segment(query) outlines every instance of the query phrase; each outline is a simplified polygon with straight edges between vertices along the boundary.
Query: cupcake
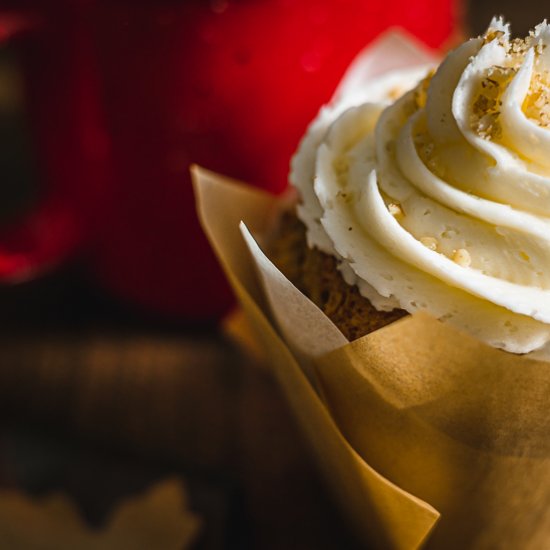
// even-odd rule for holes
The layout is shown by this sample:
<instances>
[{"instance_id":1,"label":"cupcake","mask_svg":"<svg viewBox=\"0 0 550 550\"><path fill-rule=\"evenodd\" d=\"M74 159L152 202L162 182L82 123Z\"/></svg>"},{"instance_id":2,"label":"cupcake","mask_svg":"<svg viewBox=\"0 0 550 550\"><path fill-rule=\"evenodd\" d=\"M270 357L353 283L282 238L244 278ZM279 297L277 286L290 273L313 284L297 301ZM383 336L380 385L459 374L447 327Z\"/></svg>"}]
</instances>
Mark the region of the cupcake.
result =
<instances>
[{"instance_id":1,"label":"cupcake","mask_svg":"<svg viewBox=\"0 0 550 550\"><path fill-rule=\"evenodd\" d=\"M469 40L450 53L439 66L402 35L387 35L361 55L332 100L311 124L293 160L290 179L297 199L275 197L199 168L194 171L201 220L240 301L254 342L262 346L268 368L272 369L325 478L367 547L409 549L427 544L429 548L545 548L550 537L550 443L548 343L550 339L550 176L549 108L550 30L544 22L523 40L512 39L508 25L496 18L483 36Z\"/></svg>"},{"instance_id":2,"label":"cupcake","mask_svg":"<svg viewBox=\"0 0 550 550\"><path fill-rule=\"evenodd\" d=\"M268 251L278 267L332 319L350 341L411 313L423 311L470 334L489 345L513 353L546 356L550 334L550 108L550 27L543 22L524 39L511 39L509 25L495 18L483 36L469 40L450 53L435 71L425 67L391 72L324 108L310 126L292 162L290 181L300 197L294 210L283 215L280 228Z\"/></svg>"}]
</instances>

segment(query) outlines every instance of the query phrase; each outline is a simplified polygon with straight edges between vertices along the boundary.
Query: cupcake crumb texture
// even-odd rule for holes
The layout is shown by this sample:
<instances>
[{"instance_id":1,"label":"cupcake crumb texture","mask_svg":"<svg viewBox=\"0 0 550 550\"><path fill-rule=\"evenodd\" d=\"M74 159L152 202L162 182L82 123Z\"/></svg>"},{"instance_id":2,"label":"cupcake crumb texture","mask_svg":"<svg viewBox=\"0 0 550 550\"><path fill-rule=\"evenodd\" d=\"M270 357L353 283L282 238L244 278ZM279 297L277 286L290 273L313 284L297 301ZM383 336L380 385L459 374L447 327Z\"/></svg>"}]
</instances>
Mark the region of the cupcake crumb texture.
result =
<instances>
[{"instance_id":1,"label":"cupcake crumb texture","mask_svg":"<svg viewBox=\"0 0 550 550\"><path fill-rule=\"evenodd\" d=\"M360 294L357 286L351 286L346 283L337 268L337 260L315 248L311 249L307 245L305 227L292 210L283 214L278 233L270 244L268 255L285 276L323 311L350 341L357 339L399 319L407 313L399 308L389 312L376 310L369 300Z\"/></svg>"}]
</instances>

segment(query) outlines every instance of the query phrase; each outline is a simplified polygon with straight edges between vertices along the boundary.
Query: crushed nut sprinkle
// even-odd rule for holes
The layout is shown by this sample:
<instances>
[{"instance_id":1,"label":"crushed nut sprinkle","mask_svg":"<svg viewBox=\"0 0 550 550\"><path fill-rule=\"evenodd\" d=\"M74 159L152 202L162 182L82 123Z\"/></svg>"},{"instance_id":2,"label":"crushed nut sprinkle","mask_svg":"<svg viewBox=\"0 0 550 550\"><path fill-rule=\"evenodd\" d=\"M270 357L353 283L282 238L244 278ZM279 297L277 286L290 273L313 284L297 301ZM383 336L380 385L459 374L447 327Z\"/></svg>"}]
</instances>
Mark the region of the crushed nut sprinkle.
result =
<instances>
[{"instance_id":1,"label":"crushed nut sprinkle","mask_svg":"<svg viewBox=\"0 0 550 550\"><path fill-rule=\"evenodd\" d=\"M403 215L404 213L401 206L397 203L389 203L388 206L388 210L391 215L395 217Z\"/></svg>"},{"instance_id":2,"label":"crushed nut sprinkle","mask_svg":"<svg viewBox=\"0 0 550 550\"><path fill-rule=\"evenodd\" d=\"M494 41L496 41L505 48L507 53L517 58L523 57L531 47L535 49L535 53L540 55L546 47L541 38L536 36L534 30L529 31L529 35L525 38L517 38L509 39L504 31L491 28L482 36L484 45Z\"/></svg>"},{"instance_id":3,"label":"crushed nut sprinkle","mask_svg":"<svg viewBox=\"0 0 550 550\"><path fill-rule=\"evenodd\" d=\"M430 136L426 131L422 131L415 134L414 140L417 151L424 164L435 174L441 177L444 175L441 171L436 153L435 145Z\"/></svg>"},{"instance_id":4,"label":"crushed nut sprinkle","mask_svg":"<svg viewBox=\"0 0 550 550\"><path fill-rule=\"evenodd\" d=\"M547 47L541 37L537 37L535 32L531 30L527 38L516 38L508 40L505 33L500 30L489 29L483 37L484 44L497 40L506 50L508 57L505 66L496 66L488 69L486 76L481 82L481 90L474 102L470 123L473 130L484 139L499 139L501 135L500 115L501 97L504 91L517 71L529 49L533 48L536 56L540 56ZM550 76L547 70L536 72L532 78L528 94L524 101L522 108L526 116L542 127L550 127Z\"/></svg>"},{"instance_id":5,"label":"crushed nut sprinkle","mask_svg":"<svg viewBox=\"0 0 550 550\"><path fill-rule=\"evenodd\" d=\"M351 191L346 191L338 190L336 194L336 198L343 202L345 204L352 204L354 200L355 194Z\"/></svg>"},{"instance_id":6,"label":"crushed nut sprinkle","mask_svg":"<svg viewBox=\"0 0 550 550\"><path fill-rule=\"evenodd\" d=\"M396 100L402 96L404 92L403 88L400 86L395 86L388 91L388 98L392 100Z\"/></svg>"},{"instance_id":7,"label":"crushed nut sprinkle","mask_svg":"<svg viewBox=\"0 0 550 550\"><path fill-rule=\"evenodd\" d=\"M438 247L438 240L432 237L422 237L419 242L429 249L433 251L436 251Z\"/></svg>"},{"instance_id":8,"label":"crushed nut sprinkle","mask_svg":"<svg viewBox=\"0 0 550 550\"><path fill-rule=\"evenodd\" d=\"M535 50L538 55L541 55L544 51L546 49L547 45L543 43L541 39L540 38L535 47Z\"/></svg>"},{"instance_id":9,"label":"crushed nut sprinkle","mask_svg":"<svg viewBox=\"0 0 550 550\"><path fill-rule=\"evenodd\" d=\"M462 267L469 267L471 264L471 254L465 249L461 248L453 251L452 260L457 264Z\"/></svg>"},{"instance_id":10,"label":"crushed nut sprinkle","mask_svg":"<svg viewBox=\"0 0 550 550\"><path fill-rule=\"evenodd\" d=\"M483 43L486 44L495 40L501 40L504 38L505 34L502 30L498 30L493 28L489 28L485 33L483 36Z\"/></svg>"},{"instance_id":11,"label":"crushed nut sprinkle","mask_svg":"<svg viewBox=\"0 0 550 550\"><path fill-rule=\"evenodd\" d=\"M525 55L529 47L525 39L516 38L511 41L509 45L508 52L513 54L520 55Z\"/></svg>"},{"instance_id":12,"label":"crushed nut sprinkle","mask_svg":"<svg viewBox=\"0 0 550 550\"><path fill-rule=\"evenodd\" d=\"M499 84L501 86L508 83L509 81L514 75L517 72L518 68L514 66L502 66L496 65L489 68L487 74L488 77L491 77L496 80Z\"/></svg>"},{"instance_id":13,"label":"crushed nut sprinkle","mask_svg":"<svg viewBox=\"0 0 550 550\"><path fill-rule=\"evenodd\" d=\"M414 98L417 109L423 108L426 104L428 91L432 78L436 71L431 70L426 77L419 82L414 91Z\"/></svg>"},{"instance_id":14,"label":"crushed nut sprinkle","mask_svg":"<svg viewBox=\"0 0 550 550\"><path fill-rule=\"evenodd\" d=\"M495 66L488 69L486 76L481 80L479 93L472 106L472 113L470 119L471 128L481 137L488 140L497 139L501 136L500 114L500 110L502 103L501 98L502 94L516 72L516 68L512 67Z\"/></svg>"},{"instance_id":15,"label":"crushed nut sprinkle","mask_svg":"<svg viewBox=\"0 0 550 550\"><path fill-rule=\"evenodd\" d=\"M547 70L533 75L529 92L524 101L522 108L526 116L542 127L550 127L550 73Z\"/></svg>"}]
</instances>

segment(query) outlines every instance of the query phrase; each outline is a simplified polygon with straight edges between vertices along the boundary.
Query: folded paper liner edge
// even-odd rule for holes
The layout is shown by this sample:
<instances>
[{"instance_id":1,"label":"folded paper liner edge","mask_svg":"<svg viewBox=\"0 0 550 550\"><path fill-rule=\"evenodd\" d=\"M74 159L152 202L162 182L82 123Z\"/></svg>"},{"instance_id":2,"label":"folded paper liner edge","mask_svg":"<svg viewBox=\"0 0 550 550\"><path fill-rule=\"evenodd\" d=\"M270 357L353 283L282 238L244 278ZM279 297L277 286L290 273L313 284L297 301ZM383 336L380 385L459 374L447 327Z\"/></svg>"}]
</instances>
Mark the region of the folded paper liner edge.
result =
<instances>
[{"instance_id":1,"label":"folded paper liner edge","mask_svg":"<svg viewBox=\"0 0 550 550\"><path fill-rule=\"evenodd\" d=\"M316 354L313 334L304 341L296 337L302 326L314 327L314 320L302 318L322 313L287 281L288 301L282 280L275 280L275 291L263 293L262 286L273 287L273 277L283 277L271 264L257 245L251 248L251 233L241 226L247 238L238 229L242 219L253 232L260 232L277 207L277 200L267 194L232 182L206 170L193 170L199 212L206 231L235 290L257 340L261 342L275 374L327 480L358 531L371 546L386 548L417 548L428 539L429 548L502 547L505 539L511 547L536 548L550 535L550 490L550 421L546 405L550 389L550 371L547 364L493 349L425 315L411 316L353 342L327 350L324 329L318 333L326 349L322 355ZM288 309L268 308L270 297L292 304ZM322 391L318 394L307 374L311 367ZM287 315L287 322L275 324L270 318ZM440 511L442 519L431 535Z\"/></svg>"},{"instance_id":2,"label":"folded paper liner edge","mask_svg":"<svg viewBox=\"0 0 550 550\"><path fill-rule=\"evenodd\" d=\"M382 548L416 548L421 545L432 529L439 516L434 508L390 482L373 469L359 456L342 435L326 407L306 377L297 361L268 318L265 301L262 297L253 262L239 230L240 220L246 220L247 225L256 230L261 230L266 219L270 217L276 201L272 196L257 190L245 187L211 172L194 167L193 177L200 219L207 235L248 318L249 323L258 340L262 342L271 366L329 484L354 524L356 531L371 545Z\"/></svg>"}]
</instances>

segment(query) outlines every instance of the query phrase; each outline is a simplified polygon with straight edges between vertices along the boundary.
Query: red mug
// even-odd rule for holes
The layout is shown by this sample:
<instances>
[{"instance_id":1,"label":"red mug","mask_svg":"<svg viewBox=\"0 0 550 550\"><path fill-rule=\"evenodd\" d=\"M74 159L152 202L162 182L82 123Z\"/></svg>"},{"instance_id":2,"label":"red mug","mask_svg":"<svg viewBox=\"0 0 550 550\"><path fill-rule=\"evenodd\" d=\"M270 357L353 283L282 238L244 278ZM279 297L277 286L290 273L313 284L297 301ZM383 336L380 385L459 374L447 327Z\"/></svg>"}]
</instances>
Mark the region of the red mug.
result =
<instances>
[{"instance_id":1,"label":"red mug","mask_svg":"<svg viewBox=\"0 0 550 550\"><path fill-rule=\"evenodd\" d=\"M457 7L454 0L301 0L129 1L98 0L42 2L28 1L24 13L21 4L3 12L4 22L18 17L30 23L13 39L27 91L26 105L37 162L38 200L14 222L0 230L0 280L9 281L32 277L78 251L97 281L117 296L157 312L187 320L210 320L222 314L231 303L229 291L195 217L188 165L196 163L278 193L286 186L289 160L306 126L321 105L329 99L345 69L358 52L385 29L399 25L436 49L449 40L457 26Z\"/></svg>"}]
</instances>

